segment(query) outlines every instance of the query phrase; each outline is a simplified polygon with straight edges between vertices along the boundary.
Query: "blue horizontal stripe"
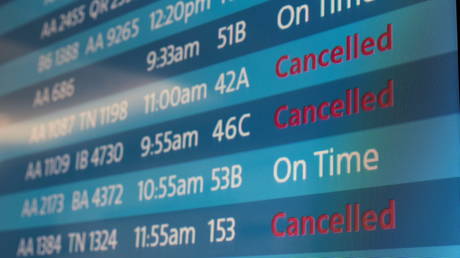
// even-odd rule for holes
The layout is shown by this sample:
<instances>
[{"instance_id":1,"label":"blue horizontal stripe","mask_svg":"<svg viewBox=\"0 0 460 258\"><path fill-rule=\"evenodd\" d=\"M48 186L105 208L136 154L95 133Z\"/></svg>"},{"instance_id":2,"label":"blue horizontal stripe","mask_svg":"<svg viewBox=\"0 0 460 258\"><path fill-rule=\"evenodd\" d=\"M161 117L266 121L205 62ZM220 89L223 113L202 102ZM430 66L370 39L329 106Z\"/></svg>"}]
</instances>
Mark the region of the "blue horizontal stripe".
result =
<instances>
[{"instance_id":1,"label":"blue horizontal stripe","mask_svg":"<svg viewBox=\"0 0 460 258\"><path fill-rule=\"evenodd\" d=\"M331 252L314 253L294 254L273 255L267 256L256 256L234 257L232 258L287 258L285 257L294 258L319 258L317 257L326 258L349 257L359 258L382 257L394 258L407 257L433 257L456 258L460 256L460 245L453 246L435 246L431 247L409 248L387 249L377 250L355 251Z\"/></svg>"},{"instance_id":2,"label":"blue horizontal stripe","mask_svg":"<svg viewBox=\"0 0 460 258\"><path fill-rule=\"evenodd\" d=\"M10 0L0 2L2 5L0 8L0 24L3 24L0 28L0 35L8 32L15 29L52 12L71 3L77 0L59 0L53 3L46 6L43 4L43 0L29 1L31 0ZM0 44L4 44L7 43L0 38Z\"/></svg>"}]
</instances>

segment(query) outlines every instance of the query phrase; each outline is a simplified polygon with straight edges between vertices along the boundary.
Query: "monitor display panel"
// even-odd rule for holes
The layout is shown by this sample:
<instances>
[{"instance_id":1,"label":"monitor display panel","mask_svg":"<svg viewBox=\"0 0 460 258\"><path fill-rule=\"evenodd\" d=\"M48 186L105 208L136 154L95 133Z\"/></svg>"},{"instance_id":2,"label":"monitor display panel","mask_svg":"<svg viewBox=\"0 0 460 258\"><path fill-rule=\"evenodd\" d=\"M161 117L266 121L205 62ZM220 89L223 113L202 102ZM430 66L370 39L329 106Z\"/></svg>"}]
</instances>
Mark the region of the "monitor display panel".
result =
<instances>
[{"instance_id":1,"label":"monitor display panel","mask_svg":"<svg viewBox=\"0 0 460 258\"><path fill-rule=\"evenodd\" d=\"M10 0L0 2L0 250L3 257L297 257L460 257L460 164L457 6L454 0L114 0Z\"/></svg>"}]
</instances>

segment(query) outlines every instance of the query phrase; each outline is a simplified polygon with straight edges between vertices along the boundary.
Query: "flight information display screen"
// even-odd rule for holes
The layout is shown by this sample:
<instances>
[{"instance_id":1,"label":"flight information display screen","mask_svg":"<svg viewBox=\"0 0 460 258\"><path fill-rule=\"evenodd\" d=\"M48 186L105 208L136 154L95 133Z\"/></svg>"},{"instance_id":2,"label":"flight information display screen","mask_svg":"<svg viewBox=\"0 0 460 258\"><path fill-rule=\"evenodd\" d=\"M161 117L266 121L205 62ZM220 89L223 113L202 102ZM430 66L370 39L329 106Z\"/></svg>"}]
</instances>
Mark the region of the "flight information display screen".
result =
<instances>
[{"instance_id":1,"label":"flight information display screen","mask_svg":"<svg viewBox=\"0 0 460 258\"><path fill-rule=\"evenodd\" d=\"M269 258L350 257L460 257L460 140L457 19L456 0L2 0L0 6L0 257L22 257L265 257Z\"/></svg>"}]
</instances>

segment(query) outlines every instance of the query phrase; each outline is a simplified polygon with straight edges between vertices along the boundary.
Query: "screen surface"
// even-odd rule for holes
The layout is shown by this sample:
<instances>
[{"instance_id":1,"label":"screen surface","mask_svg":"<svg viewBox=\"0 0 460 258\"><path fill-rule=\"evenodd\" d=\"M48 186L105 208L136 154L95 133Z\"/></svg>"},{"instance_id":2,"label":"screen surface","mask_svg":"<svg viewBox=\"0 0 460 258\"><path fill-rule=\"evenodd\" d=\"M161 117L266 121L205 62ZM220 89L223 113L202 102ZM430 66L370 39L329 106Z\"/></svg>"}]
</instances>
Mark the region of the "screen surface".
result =
<instances>
[{"instance_id":1,"label":"screen surface","mask_svg":"<svg viewBox=\"0 0 460 258\"><path fill-rule=\"evenodd\" d=\"M9 0L0 3L0 249L3 257L383 257L460 257L459 157L460 147L458 60L456 0L312 0L298 1L276 0Z\"/></svg>"}]
</instances>

